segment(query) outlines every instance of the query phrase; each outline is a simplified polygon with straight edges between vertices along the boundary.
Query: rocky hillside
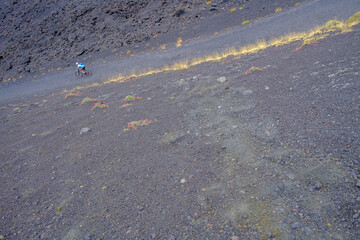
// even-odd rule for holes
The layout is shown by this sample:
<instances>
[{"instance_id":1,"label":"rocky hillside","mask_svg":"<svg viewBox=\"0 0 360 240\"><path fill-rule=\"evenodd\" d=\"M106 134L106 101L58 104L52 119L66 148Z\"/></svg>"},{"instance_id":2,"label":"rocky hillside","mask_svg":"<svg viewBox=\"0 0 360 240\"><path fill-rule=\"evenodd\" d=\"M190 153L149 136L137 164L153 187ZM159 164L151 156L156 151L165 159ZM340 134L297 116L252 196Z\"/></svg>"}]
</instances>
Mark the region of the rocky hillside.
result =
<instances>
[{"instance_id":1,"label":"rocky hillside","mask_svg":"<svg viewBox=\"0 0 360 240\"><path fill-rule=\"evenodd\" d=\"M262 0L218 0L214 1L196 0L105 0L101 1L91 0L13 0L9 1L0 1L0 81L15 78L22 74L38 72L40 66L49 65L48 63L55 62L64 64L69 60L88 53L105 49L126 46L145 41L154 36L216 14L228 10L233 7L246 6L254 2L261 12L268 5L268 1ZM272 4L282 4L295 1L274 0Z\"/></svg>"}]
</instances>

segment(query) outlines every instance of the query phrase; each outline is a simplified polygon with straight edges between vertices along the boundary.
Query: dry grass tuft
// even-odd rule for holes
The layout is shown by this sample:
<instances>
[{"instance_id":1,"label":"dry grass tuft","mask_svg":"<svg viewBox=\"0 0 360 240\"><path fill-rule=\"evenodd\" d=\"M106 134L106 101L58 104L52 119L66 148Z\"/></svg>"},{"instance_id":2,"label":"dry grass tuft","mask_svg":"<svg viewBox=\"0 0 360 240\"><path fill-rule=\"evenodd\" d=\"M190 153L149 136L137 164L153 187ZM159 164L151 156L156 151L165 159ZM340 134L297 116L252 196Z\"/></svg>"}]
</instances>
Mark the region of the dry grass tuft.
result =
<instances>
[{"instance_id":1,"label":"dry grass tuft","mask_svg":"<svg viewBox=\"0 0 360 240\"><path fill-rule=\"evenodd\" d=\"M180 47L182 44L183 40L179 37L176 44L176 47Z\"/></svg>"},{"instance_id":2,"label":"dry grass tuft","mask_svg":"<svg viewBox=\"0 0 360 240\"><path fill-rule=\"evenodd\" d=\"M77 97L82 95L82 93L80 92L72 92L64 96L64 100L65 99L69 97Z\"/></svg>"},{"instance_id":3,"label":"dry grass tuft","mask_svg":"<svg viewBox=\"0 0 360 240\"><path fill-rule=\"evenodd\" d=\"M245 75L249 75L256 71L263 71L263 69L262 68L253 66L254 67L252 67L245 72Z\"/></svg>"},{"instance_id":4,"label":"dry grass tuft","mask_svg":"<svg viewBox=\"0 0 360 240\"><path fill-rule=\"evenodd\" d=\"M109 106L100 102L96 102L98 103L95 103L93 107L92 106L91 111L95 109L96 108L109 108Z\"/></svg>"},{"instance_id":5,"label":"dry grass tuft","mask_svg":"<svg viewBox=\"0 0 360 240\"><path fill-rule=\"evenodd\" d=\"M360 11L356 13L348 19L346 23L349 28L350 26L350 28L356 25L360 24Z\"/></svg>"}]
</instances>

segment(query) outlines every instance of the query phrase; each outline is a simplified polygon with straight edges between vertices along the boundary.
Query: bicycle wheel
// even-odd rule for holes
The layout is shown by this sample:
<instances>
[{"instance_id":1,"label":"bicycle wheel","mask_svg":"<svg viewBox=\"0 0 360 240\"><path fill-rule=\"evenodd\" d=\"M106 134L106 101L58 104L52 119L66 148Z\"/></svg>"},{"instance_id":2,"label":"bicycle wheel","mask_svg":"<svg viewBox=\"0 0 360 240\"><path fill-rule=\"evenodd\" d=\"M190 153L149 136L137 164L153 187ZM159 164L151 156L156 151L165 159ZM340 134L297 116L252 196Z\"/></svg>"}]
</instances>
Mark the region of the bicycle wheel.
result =
<instances>
[{"instance_id":1,"label":"bicycle wheel","mask_svg":"<svg viewBox=\"0 0 360 240\"><path fill-rule=\"evenodd\" d=\"M91 76L92 74L92 72L88 70L86 70L85 73L86 76Z\"/></svg>"},{"instance_id":2,"label":"bicycle wheel","mask_svg":"<svg viewBox=\"0 0 360 240\"><path fill-rule=\"evenodd\" d=\"M80 71L76 71L75 74L78 78L82 78L83 77L83 73Z\"/></svg>"}]
</instances>

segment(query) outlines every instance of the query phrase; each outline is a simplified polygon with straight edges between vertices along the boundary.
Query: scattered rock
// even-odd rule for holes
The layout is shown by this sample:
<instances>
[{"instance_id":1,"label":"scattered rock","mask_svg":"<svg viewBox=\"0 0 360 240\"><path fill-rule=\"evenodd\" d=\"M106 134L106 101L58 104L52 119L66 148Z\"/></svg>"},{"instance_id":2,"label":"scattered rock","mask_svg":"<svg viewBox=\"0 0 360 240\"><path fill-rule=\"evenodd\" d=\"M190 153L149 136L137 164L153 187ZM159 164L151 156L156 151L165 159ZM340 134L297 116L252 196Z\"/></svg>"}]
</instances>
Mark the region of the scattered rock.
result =
<instances>
[{"instance_id":1,"label":"scattered rock","mask_svg":"<svg viewBox=\"0 0 360 240\"><path fill-rule=\"evenodd\" d=\"M308 234L312 233L312 231L310 227L306 227L304 228L305 230Z\"/></svg>"},{"instance_id":2,"label":"scattered rock","mask_svg":"<svg viewBox=\"0 0 360 240\"><path fill-rule=\"evenodd\" d=\"M223 83L227 81L226 77L223 76L219 78L218 77L217 81Z\"/></svg>"},{"instance_id":3,"label":"scattered rock","mask_svg":"<svg viewBox=\"0 0 360 240\"><path fill-rule=\"evenodd\" d=\"M320 190L322 188L322 184L320 182L316 182L315 185L315 190Z\"/></svg>"},{"instance_id":4,"label":"scattered rock","mask_svg":"<svg viewBox=\"0 0 360 240\"><path fill-rule=\"evenodd\" d=\"M82 128L81 132L80 130L80 135L81 135L90 131L92 129L88 128Z\"/></svg>"},{"instance_id":5,"label":"scattered rock","mask_svg":"<svg viewBox=\"0 0 360 240\"><path fill-rule=\"evenodd\" d=\"M251 90L244 90L243 93L244 96L247 96L252 94L254 92Z\"/></svg>"},{"instance_id":6,"label":"scattered rock","mask_svg":"<svg viewBox=\"0 0 360 240\"><path fill-rule=\"evenodd\" d=\"M358 187L360 187L360 179L358 179L356 185Z\"/></svg>"},{"instance_id":7,"label":"scattered rock","mask_svg":"<svg viewBox=\"0 0 360 240\"><path fill-rule=\"evenodd\" d=\"M239 240L239 237L237 236L232 236L231 240Z\"/></svg>"},{"instance_id":8,"label":"scattered rock","mask_svg":"<svg viewBox=\"0 0 360 240\"><path fill-rule=\"evenodd\" d=\"M323 186L320 182L316 182L315 185L309 187L309 191L312 192L316 190L320 190Z\"/></svg>"},{"instance_id":9,"label":"scattered rock","mask_svg":"<svg viewBox=\"0 0 360 240\"><path fill-rule=\"evenodd\" d=\"M95 239L94 235L90 234L89 234L85 236L84 239L85 240L91 240Z\"/></svg>"},{"instance_id":10,"label":"scattered rock","mask_svg":"<svg viewBox=\"0 0 360 240\"><path fill-rule=\"evenodd\" d=\"M271 233L267 233L268 240L269 239L271 239L275 237L275 235Z\"/></svg>"},{"instance_id":11,"label":"scattered rock","mask_svg":"<svg viewBox=\"0 0 360 240\"><path fill-rule=\"evenodd\" d=\"M359 218L360 213L359 215L359 213L357 213L353 215L354 220L355 219Z\"/></svg>"},{"instance_id":12,"label":"scattered rock","mask_svg":"<svg viewBox=\"0 0 360 240\"><path fill-rule=\"evenodd\" d=\"M301 223L299 222L295 222L291 225L291 229L295 230L301 227Z\"/></svg>"},{"instance_id":13,"label":"scattered rock","mask_svg":"<svg viewBox=\"0 0 360 240\"><path fill-rule=\"evenodd\" d=\"M179 17L185 13L185 10L183 9L178 9L174 14L174 16Z\"/></svg>"},{"instance_id":14,"label":"scattered rock","mask_svg":"<svg viewBox=\"0 0 360 240\"><path fill-rule=\"evenodd\" d=\"M183 184L187 182L185 178L184 178L180 180L180 183Z\"/></svg>"}]
</instances>

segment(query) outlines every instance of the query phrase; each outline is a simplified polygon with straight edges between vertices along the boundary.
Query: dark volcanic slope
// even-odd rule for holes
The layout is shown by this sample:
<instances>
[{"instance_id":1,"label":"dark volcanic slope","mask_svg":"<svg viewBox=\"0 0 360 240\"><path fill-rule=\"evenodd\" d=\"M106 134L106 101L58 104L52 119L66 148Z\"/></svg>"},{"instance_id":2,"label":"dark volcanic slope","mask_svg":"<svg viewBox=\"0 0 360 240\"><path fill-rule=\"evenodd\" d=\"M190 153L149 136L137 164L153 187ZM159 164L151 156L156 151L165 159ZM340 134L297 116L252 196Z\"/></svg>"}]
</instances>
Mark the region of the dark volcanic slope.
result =
<instances>
[{"instance_id":1,"label":"dark volcanic slope","mask_svg":"<svg viewBox=\"0 0 360 240\"><path fill-rule=\"evenodd\" d=\"M235 7L243 7L248 10L243 12L247 19L255 19L274 12L277 7L293 6L297 3L305 0L275 0L270 2L263 0L219 0L215 1L195 0L191 1L181 0L168 1L164 0L142 0L138 1L124 0L106 0L102 1L86 0L58 0L36 0L32 1L22 0L13 0L11 1L1 1L0 6L0 81L12 78L17 78L20 74L37 72L40 67L47 67L56 62L58 67L72 59L88 53L105 49L125 46L149 40L153 36L202 20L222 12L226 12Z\"/></svg>"}]
</instances>

